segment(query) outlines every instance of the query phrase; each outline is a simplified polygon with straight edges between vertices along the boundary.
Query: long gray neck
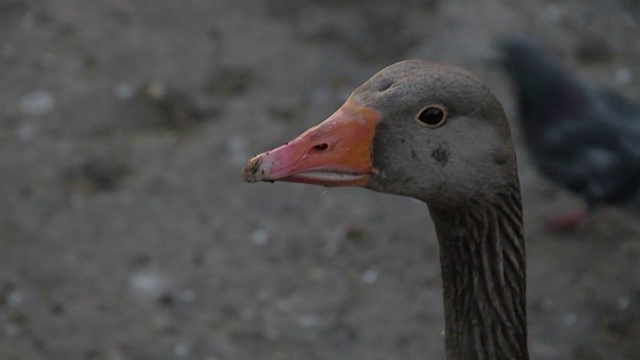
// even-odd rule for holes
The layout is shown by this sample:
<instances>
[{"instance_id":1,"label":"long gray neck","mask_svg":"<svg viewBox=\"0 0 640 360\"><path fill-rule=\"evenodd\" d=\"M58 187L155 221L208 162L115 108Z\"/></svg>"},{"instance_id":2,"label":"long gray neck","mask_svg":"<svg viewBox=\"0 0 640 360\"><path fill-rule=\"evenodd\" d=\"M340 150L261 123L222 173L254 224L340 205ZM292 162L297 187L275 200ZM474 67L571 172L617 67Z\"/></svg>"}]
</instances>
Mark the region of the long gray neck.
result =
<instances>
[{"instance_id":1,"label":"long gray neck","mask_svg":"<svg viewBox=\"0 0 640 360\"><path fill-rule=\"evenodd\" d=\"M491 359L528 359L526 320L526 268L520 192L517 187L508 193L497 195L494 203L471 204L463 209L447 210L429 208L435 224L440 247L446 326L446 351L448 360Z\"/></svg>"}]
</instances>

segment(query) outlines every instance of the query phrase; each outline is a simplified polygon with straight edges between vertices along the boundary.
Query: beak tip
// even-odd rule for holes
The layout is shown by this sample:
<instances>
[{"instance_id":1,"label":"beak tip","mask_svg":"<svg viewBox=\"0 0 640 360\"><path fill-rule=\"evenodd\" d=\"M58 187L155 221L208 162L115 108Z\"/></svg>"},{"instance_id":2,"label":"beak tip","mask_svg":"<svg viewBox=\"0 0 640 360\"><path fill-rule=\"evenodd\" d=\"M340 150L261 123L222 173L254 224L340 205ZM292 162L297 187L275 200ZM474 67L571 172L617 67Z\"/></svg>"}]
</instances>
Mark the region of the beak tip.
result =
<instances>
[{"instance_id":1,"label":"beak tip","mask_svg":"<svg viewBox=\"0 0 640 360\"><path fill-rule=\"evenodd\" d=\"M248 183L254 183L260 181L262 178L261 174L264 174L264 170L260 171L262 161L261 160L261 156L257 155L249 160L245 166L242 172L243 180Z\"/></svg>"}]
</instances>

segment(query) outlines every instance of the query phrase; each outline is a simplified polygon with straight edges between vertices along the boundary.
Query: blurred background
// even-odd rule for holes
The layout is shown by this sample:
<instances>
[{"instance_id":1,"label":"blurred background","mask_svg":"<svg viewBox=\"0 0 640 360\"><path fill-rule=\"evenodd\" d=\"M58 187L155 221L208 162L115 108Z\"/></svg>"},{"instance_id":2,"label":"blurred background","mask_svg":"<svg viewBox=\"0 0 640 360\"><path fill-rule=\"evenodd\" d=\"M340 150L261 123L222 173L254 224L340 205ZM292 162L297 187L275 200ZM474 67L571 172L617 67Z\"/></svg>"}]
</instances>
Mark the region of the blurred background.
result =
<instances>
[{"instance_id":1,"label":"blurred background","mask_svg":"<svg viewBox=\"0 0 640 360\"><path fill-rule=\"evenodd\" d=\"M544 226L548 216L583 207L582 201L540 177L521 145L512 89L507 77L492 64L497 36L520 32L538 40L550 54L583 79L615 89L632 99L640 99L640 7L635 0L496 0L477 2L458 0L385 1L335 0L194 0L190 1L148 0L0 0L0 167L3 175L0 196L0 359L209 359L440 359L444 357L443 316L437 242L425 205L415 201L356 189L332 189L292 184L244 184L240 172L249 156L281 144L332 113L357 86L385 65L407 58L427 58L464 66L490 85L513 120L525 206L529 275L528 281L530 349L534 359L640 359L640 246L638 217L610 209L597 215L597 221L568 234L556 234Z\"/></svg>"}]
</instances>

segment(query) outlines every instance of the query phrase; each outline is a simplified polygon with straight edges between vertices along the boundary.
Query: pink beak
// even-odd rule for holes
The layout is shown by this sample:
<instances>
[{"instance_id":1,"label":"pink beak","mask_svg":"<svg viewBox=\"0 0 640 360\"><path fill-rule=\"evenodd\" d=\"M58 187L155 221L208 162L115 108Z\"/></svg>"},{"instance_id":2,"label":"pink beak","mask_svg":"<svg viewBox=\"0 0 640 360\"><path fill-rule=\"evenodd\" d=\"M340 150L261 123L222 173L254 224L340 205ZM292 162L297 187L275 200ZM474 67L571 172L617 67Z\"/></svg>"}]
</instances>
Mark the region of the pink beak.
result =
<instances>
[{"instance_id":1,"label":"pink beak","mask_svg":"<svg viewBox=\"0 0 640 360\"><path fill-rule=\"evenodd\" d=\"M248 182L267 181L283 181L332 186L366 186L371 176L377 172L372 163L372 141L379 118L377 112L369 108L360 106L350 97L334 114L318 125L309 129L285 145L258 155L249 160L243 171L244 180Z\"/></svg>"}]
</instances>

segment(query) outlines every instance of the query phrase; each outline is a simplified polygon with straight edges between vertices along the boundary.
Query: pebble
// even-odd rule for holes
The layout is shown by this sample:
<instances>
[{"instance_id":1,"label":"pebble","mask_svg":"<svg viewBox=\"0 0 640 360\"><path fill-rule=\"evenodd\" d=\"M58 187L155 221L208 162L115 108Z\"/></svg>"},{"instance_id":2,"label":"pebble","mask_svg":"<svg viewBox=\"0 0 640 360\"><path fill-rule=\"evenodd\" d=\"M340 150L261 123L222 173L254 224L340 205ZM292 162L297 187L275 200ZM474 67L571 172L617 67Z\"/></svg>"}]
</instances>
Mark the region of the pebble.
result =
<instances>
[{"instance_id":1,"label":"pebble","mask_svg":"<svg viewBox=\"0 0 640 360\"><path fill-rule=\"evenodd\" d=\"M260 246L267 244L269 239L269 232L265 229L259 229L254 231L251 235L251 239L253 244Z\"/></svg>"},{"instance_id":2,"label":"pebble","mask_svg":"<svg viewBox=\"0 0 640 360\"><path fill-rule=\"evenodd\" d=\"M231 163L237 166L240 166L245 164L249 156L247 148L247 141L245 138L238 136L234 136L229 139L226 144L227 151L230 155Z\"/></svg>"},{"instance_id":3,"label":"pebble","mask_svg":"<svg viewBox=\"0 0 640 360\"><path fill-rule=\"evenodd\" d=\"M149 297L155 298L161 295L167 288L167 284L165 279L160 274L155 271L149 270L147 269L138 271L132 274L130 278L130 285L136 294Z\"/></svg>"},{"instance_id":4,"label":"pebble","mask_svg":"<svg viewBox=\"0 0 640 360\"><path fill-rule=\"evenodd\" d=\"M368 285L375 283L378 279L379 276L377 272L373 270L367 270L362 274L361 279L365 284L370 284Z\"/></svg>"},{"instance_id":5,"label":"pebble","mask_svg":"<svg viewBox=\"0 0 640 360\"><path fill-rule=\"evenodd\" d=\"M19 101L19 109L24 113L28 115L37 116L41 116L46 114L52 111L55 106L55 100L53 96L50 92L43 90L37 90L26 94L21 97Z\"/></svg>"},{"instance_id":6,"label":"pebble","mask_svg":"<svg viewBox=\"0 0 640 360\"><path fill-rule=\"evenodd\" d=\"M315 327L318 323L318 319L315 315L309 314L308 314L300 317L299 317L297 322L299 327L304 328L308 328Z\"/></svg>"},{"instance_id":7,"label":"pebble","mask_svg":"<svg viewBox=\"0 0 640 360\"><path fill-rule=\"evenodd\" d=\"M632 80L632 75L631 70L627 67L621 67L616 70L614 74L614 81L620 84L629 84Z\"/></svg>"},{"instance_id":8,"label":"pebble","mask_svg":"<svg viewBox=\"0 0 640 360\"><path fill-rule=\"evenodd\" d=\"M21 305L24 300L25 296L25 295L22 291L18 290L12 290L7 296L7 303L12 307L17 307Z\"/></svg>"},{"instance_id":9,"label":"pebble","mask_svg":"<svg viewBox=\"0 0 640 360\"><path fill-rule=\"evenodd\" d=\"M627 296L623 296L619 298L618 298L616 302L616 306L619 311L623 311L628 309L631 304L631 301L629 297Z\"/></svg>"},{"instance_id":10,"label":"pebble","mask_svg":"<svg viewBox=\"0 0 640 360\"><path fill-rule=\"evenodd\" d=\"M184 358L189 356L191 352L191 346L187 344L183 343L178 343L173 346L173 352L176 357Z\"/></svg>"},{"instance_id":11,"label":"pebble","mask_svg":"<svg viewBox=\"0 0 640 360\"><path fill-rule=\"evenodd\" d=\"M116 85L114 89L114 94L119 100L123 101L127 101L133 98L135 94L135 89L131 84L125 83L121 83L117 85Z\"/></svg>"},{"instance_id":12,"label":"pebble","mask_svg":"<svg viewBox=\"0 0 640 360\"><path fill-rule=\"evenodd\" d=\"M152 81L147 87L146 92L147 90L147 95L150 99L155 101L159 101L163 99L167 96L167 89L165 84L161 82L156 80L157 81Z\"/></svg>"}]
</instances>

